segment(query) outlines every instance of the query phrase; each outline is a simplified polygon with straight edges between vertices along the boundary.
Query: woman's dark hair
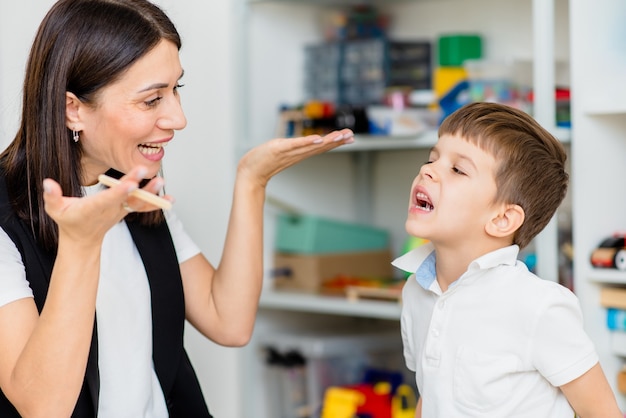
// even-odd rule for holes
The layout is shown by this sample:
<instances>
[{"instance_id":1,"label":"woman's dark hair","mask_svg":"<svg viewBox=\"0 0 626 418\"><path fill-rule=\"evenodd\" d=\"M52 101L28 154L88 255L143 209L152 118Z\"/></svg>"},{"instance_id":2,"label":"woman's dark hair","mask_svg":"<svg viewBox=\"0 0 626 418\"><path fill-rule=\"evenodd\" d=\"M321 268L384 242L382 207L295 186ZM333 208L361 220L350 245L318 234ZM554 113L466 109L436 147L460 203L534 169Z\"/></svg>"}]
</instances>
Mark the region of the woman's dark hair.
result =
<instances>
[{"instance_id":1,"label":"woman's dark hair","mask_svg":"<svg viewBox=\"0 0 626 418\"><path fill-rule=\"evenodd\" d=\"M59 234L56 224L44 211L42 180L51 177L61 185L64 195L82 196L81 145L72 141L72 132L66 127L66 92L73 92L83 103L95 105L99 91L118 80L126 70L164 39L174 43L180 50L181 40L175 26L160 8L146 0L59 0L50 10L42 22L35 37L27 64L23 90L22 113L18 131L13 141L0 155L0 165L5 174L11 204L18 216L28 223L41 245L49 249L56 249ZM152 225L164 221L161 210L149 213L133 214L141 224Z\"/></svg>"}]
</instances>

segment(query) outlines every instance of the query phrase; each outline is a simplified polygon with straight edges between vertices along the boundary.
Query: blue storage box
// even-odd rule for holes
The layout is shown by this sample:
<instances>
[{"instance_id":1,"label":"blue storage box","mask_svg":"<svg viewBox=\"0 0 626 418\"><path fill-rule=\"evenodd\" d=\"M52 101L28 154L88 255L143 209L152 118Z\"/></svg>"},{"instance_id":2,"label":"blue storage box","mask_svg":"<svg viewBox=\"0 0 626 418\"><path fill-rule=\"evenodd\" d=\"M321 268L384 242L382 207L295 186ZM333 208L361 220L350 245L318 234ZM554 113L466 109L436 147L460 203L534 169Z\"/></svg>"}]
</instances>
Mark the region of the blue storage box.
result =
<instances>
[{"instance_id":1,"label":"blue storage box","mask_svg":"<svg viewBox=\"0 0 626 418\"><path fill-rule=\"evenodd\" d=\"M276 252L315 254L364 251L380 250L389 248L389 234L386 230L365 225L340 221L307 215L282 214L278 217L276 241Z\"/></svg>"}]
</instances>

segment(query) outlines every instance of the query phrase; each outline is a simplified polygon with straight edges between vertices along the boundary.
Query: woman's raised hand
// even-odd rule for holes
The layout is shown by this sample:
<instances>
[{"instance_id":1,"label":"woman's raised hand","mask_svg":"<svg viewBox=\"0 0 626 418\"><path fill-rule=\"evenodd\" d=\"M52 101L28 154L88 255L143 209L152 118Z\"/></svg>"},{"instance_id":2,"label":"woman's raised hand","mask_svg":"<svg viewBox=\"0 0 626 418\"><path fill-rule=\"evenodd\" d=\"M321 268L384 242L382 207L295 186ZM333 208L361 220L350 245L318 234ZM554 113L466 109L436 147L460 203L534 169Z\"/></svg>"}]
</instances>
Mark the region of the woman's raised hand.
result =
<instances>
[{"instance_id":1,"label":"woman's raised hand","mask_svg":"<svg viewBox=\"0 0 626 418\"><path fill-rule=\"evenodd\" d=\"M293 138L278 138L259 145L247 152L240 160L238 170L240 174L249 176L257 181L264 187L273 176L287 168L309 157L329 151L342 145L354 142L354 134L349 128L338 131L334 131L324 136L315 135Z\"/></svg>"}]
</instances>

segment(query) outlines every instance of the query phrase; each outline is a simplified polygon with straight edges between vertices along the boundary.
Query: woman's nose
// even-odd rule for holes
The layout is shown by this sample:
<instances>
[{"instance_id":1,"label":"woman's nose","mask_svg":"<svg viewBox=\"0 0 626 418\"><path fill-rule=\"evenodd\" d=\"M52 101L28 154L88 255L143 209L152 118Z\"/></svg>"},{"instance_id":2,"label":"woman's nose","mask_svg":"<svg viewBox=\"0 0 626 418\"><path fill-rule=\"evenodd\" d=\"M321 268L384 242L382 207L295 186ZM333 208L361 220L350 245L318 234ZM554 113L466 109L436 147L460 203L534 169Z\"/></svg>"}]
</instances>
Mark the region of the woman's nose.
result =
<instances>
[{"instance_id":1,"label":"woman's nose","mask_svg":"<svg viewBox=\"0 0 626 418\"><path fill-rule=\"evenodd\" d=\"M162 129L168 129L179 130L184 129L187 123L187 120L185 115L179 98L175 98L169 101L170 102L159 121L159 127Z\"/></svg>"}]
</instances>

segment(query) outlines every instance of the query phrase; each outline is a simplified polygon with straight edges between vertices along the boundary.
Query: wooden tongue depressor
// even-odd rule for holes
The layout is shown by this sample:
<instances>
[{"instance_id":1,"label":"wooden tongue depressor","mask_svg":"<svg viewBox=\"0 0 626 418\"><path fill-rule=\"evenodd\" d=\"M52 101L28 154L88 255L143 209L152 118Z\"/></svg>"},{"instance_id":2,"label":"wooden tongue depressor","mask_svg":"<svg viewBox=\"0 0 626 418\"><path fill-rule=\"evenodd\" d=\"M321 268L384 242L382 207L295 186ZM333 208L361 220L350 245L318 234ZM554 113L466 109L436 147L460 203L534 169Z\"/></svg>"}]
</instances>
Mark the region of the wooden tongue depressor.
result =
<instances>
[{"instance_id":1,"label":"wooden tongue depressor","mask_svg":"<svg viewBox=\"0 0 626 418\"><path fill-rule=\"evenodd\" d=\"M172 204L170 201L141 189L136 189L129 194L155 206L163 209L168 210L172 208ZM108 187L112 187L120 183L120 181L104 174L98 175L98 181Z\"/></svg>"}]
</instances>

